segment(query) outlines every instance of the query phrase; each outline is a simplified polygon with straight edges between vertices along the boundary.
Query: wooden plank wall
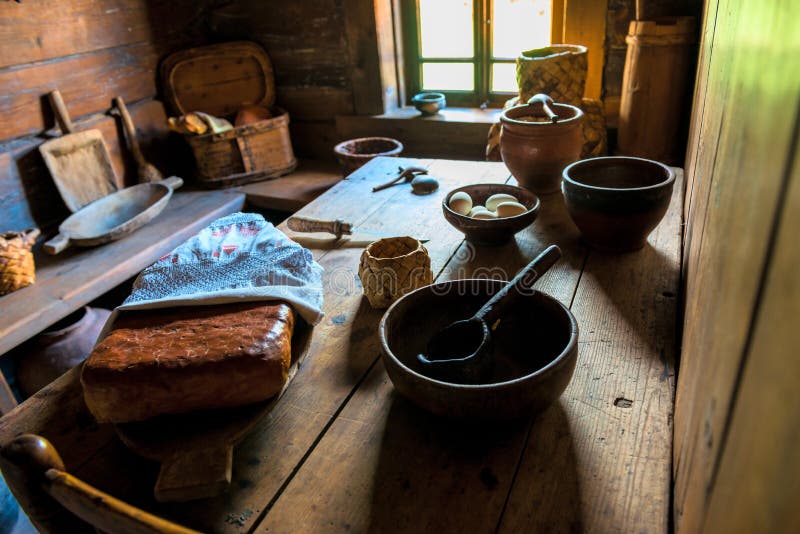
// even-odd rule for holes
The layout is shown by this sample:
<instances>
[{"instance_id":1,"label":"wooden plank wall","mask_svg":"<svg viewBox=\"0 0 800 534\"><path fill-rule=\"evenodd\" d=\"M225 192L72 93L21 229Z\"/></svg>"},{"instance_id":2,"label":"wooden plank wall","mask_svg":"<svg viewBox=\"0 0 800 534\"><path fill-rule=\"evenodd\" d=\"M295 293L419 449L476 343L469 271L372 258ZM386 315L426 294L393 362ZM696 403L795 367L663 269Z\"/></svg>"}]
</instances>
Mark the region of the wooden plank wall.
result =
<instances>
[{"instance_id":1,"label":"wooden plank wall","mask_svg":"<svg viewBox=\"0 0 800 534\"><path fill-rule=\"evenodd\" d=\"M708 0L706 7L687 167L688 222L685 244L685 316L675 415L674 480L674 515L677 532L788 532L800 529L800 512L795 503L800 496L800 461L797 454L797 422L800 415L800 397L797 392L800 301L797 236L800 225L800 162L798 152L800 72L785 67L795 59L800 43L795 21L800 17L800 4L793 2L776 3L739 0Z\"/></svg>"},{"instance_id":2,"label":"wooden plank wall","mask_svg":"<svg viewBox=\"0 0 800 534\"><path fill-rule=\"evenodd\" d=\"M58 86L79 129L97 127L103 132L118 172L134 177L128 151L120 148L119 120L107 115L113 96L123 95L140 130L144 153L165 171L191 173L190 156L180 138L168 135L157 82L158 62L174 50L208 43L244 39L260 43L272 58L276 75L277 103L289 111L294 148L299 156L333 159L332 148L340 139L335 130L334 116L381 112L374 105L381 102L381 85L378 73L377 40L372 2L360 0L321 0L313 2L221 2L214 0L43 0L39 2L0 2L0 155L0 231L52 225L67 214L38 153L37 146L56 130L45 94ZM356 19L344 16L347 12L366 11ZM354 81L370 79L372 84L359 83L359 91L354 91Z\"/></svg>"},{"instance_id":3,"label":"wooden plank wall","mask_svg":"<svg viewBox=\"0 0 800 534\"><path fill-rule=\"evenodd\" d=\"M55 132L53 116L45 95L54 88L60 88L77 129L96 128L102 130L118 175L133 176L129 154L121 145L121 132L118 120L107 115L113 96L122 95L129 104L146 155L166 171L181 171L181 145L175 137L168 135L162 105L157 102L156 71L159 58L165 54L205 38L204 28L196 16L203 11L203 3L189 0L160 1L148 0L43 0L36 2L0 2L0 124L4 125L0 133L0 232L20 229L30 226L47 227L61 220L67 212L38 153L37 146Z\"/></svg>"}]
</instances>

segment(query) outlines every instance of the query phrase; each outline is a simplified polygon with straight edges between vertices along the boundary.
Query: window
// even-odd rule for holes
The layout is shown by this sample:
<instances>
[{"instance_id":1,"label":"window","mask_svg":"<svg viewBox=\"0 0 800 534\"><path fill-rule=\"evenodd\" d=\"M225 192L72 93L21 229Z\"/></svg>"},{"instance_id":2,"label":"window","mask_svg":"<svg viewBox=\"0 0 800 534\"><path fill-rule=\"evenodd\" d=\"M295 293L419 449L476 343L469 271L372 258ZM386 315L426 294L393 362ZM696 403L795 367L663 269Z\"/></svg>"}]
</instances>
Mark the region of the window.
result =
<instances>
[{"instance_id":1,"label":"window","mask_svg":"<svg viewBox=\"0 0 800 534\"><path fill-rule=\"evenodd\" d=\"M553 0L403 0L404 10L403 16L406 86L408 98L421 91L440 91L447 95L448 105L476 107L484 103L497 106L517 92L515 59L523 51L551 44L552 8Z\"/></svg>"}]
</instances>

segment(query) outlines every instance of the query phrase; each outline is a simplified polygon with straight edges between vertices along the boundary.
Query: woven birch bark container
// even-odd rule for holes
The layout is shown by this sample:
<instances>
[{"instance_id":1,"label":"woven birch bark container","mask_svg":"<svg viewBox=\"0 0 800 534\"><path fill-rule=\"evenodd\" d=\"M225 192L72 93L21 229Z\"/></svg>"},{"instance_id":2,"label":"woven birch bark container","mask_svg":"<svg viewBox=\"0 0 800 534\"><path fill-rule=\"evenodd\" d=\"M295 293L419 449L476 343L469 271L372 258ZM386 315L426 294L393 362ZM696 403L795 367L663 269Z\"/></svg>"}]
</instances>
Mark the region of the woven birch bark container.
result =
<instances>
[{"instance_id":1,"label":"woven birch bark container","mask_svg":"<svg viewBox=\"0 0 800 534\"><path fill-rule=\"evenodd\" d=\"M359 272L364 294L373 308L386 308L403 295L421 287L431 284L433 279L428 252L421 242L411 237L394 237L379 240L369 245L363 252L360 259Z\"/></svg>"},{"instance_id":2,"label":"woven birch bark container","mask_svg":"<svg viewBox=\"0 0 800 534\"><path fill-rule=\"evenodd\" d=\"M516 63L519 92L519 100L523 103L536 94L542 93L548 95L556 102L581 107L588 69L587 54L587 48L581 45L561 44L522 52L518 57Z\"/></svg>"},{"instance_id":3,"label":"woven birch bark container","mask_svg":"<svg viewBox=\"0 0 800 534\"><path fill-rule=\"evenodd\" d=\"M11 232L0 235L0 296L7 294L35 283L35 268L33 255L31 250L40 231L36 227L22 232Z\"/></svg>"}]
</instances>

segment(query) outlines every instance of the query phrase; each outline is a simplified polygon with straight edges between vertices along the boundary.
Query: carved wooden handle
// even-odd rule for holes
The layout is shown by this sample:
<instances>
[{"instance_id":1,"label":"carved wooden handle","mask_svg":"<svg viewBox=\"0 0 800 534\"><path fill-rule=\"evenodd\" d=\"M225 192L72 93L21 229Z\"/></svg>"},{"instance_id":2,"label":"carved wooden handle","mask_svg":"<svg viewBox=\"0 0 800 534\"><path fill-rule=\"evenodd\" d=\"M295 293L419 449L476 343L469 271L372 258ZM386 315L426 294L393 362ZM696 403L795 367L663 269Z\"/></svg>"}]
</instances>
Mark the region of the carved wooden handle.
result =
<instances>
[{"instance_id":1,"label":"carved wooden handle","mask_svg":"<svg viewBox=\"0 0 800 534\"><path fill-rule=\"evenodd\" d=\"M348 235L352 233L352 225L341 220L322 220L310 218L293 216L287 220L287 226L292 230L298 232L311 233L316 232L329 233L335 235L340 238L344 235Z\"/></svg>"},{"instance_id":2,"label":"carved wooden handle","mask_svg":"<svg viewBox=\"0 0 800 534\"><path fill-rule=\"evenodd\" d=\"M476 313L474 317L483 320L490 326L502 316L504 310L521 296L531 292L534 284L547 270L561 258L562 254L560 248L555 245L551 245L515 275L509 283L499 291Z\"/></svg>"},{"instance_id":3,"label":"carved wooden handle","mask_svg":"<svg viewBox=\"0 0 800 534\"><path fill-rule=\"evenodd\" d=\"M61 94L59 90L55 89L49 95L49 99L55 115L56 120L61 128L63 133L68 134L74 131L73 125Z\"/></svg>"},{"instance_id":4,"label":"carved wooden handle","mask_svg":"<svg viewBox=\"0 0 800 534\"><path fill-rule=\"evenodd\" d=\"M22 434L3 448L2 455L24 471L30 482L38 482L42 489L71 513L104 532L166 533L171 534L196 534L196 532L143 511L92 487L66 472L63 462L52 444L42 437L30 434Z\"/></svg>"},{"instance_id":5,"label":"carved wooden handle","mask_svg":"<svg viewBox=\"0 0 800 534\"><path fill-rule=\"evenodd\" d=\"M173 190L180 188L184 183L183 179L179 177L175 176L171 176L164 179L160 182Z\"/></svg>"},{"instance_id":6,"label":"carved wooden handle","mask_svg":"<svg viewBox=\"0 0 800 534\"><path fill-rule=\"evenodd\" d=\"M43 250L49 254L54 255L58 254L66 249L70 245L70 240L68 236L60 233L43 244Z\"/></svg>"},{"instance_id":7,"label":"carved wooden handle","mask_svg":"<svg viewBox=\"0 0 800 534\"><path fill-rule=\"evenodd\" d=\"M196 450L185 450L163 459L154 492L156 500L160 502L183 502L198 499L214 497L226 491L230 485L232 475L233 445L227 444Z\"/></svg>"}]
</instances>

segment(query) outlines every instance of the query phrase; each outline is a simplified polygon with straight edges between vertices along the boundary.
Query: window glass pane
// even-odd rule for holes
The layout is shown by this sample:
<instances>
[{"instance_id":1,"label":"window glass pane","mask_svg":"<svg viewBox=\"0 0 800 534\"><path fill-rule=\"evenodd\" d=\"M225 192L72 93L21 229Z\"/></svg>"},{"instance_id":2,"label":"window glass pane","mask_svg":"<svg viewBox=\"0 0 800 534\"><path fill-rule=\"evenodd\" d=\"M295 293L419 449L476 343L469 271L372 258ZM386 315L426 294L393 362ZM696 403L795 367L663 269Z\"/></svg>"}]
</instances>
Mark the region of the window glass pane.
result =
<instances>
[{"instance_id":1,"label":"window glass pane","mask_svg":"<svg viewBox=\"0 0 800 534\"><path fill-rule=\"evenodd\" d=\"M493 7L492 28L492 49L493 57L502 58L516 58L520 52L549 45L551 37L551 0L492 0Z\"/></svg>"},{"instance_id":2,"label":"window glass pane","mask_svg":"<svg viewBox=\"0 0 800 534\"><path fill-rule=\"evenodd\" d=\"M516 79L516 65L512 63L494 63L492 66L491 92L507 92L518 93L519 91Z\"/></svg>"},{"instance_id":3,"label":"window glass pane","mask_svg":"<svg viewBox=\"0 0 800 534\"><path fill-rule=\"evenodd\" d=\"M457 90L470 91L474 90L474 66L470 63L423 63L422 68L422 88L426 90Z\"/></svg>"},{"instance_id":4,"label":"window glass pane","mask_svg":"<svg viewBox=\"0 0 800 534\"><path fill-rule=\"evenodd\" d=\"M422 57L437 58L473 58L473 0L419 0L421 51Z\"/></svg>"}]
</instances>

